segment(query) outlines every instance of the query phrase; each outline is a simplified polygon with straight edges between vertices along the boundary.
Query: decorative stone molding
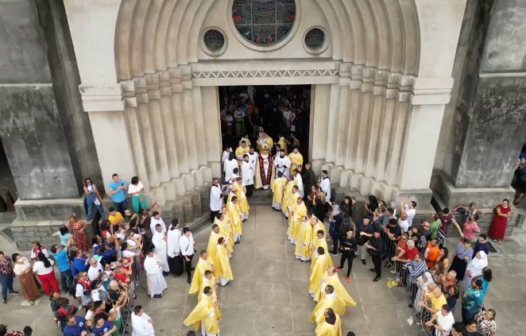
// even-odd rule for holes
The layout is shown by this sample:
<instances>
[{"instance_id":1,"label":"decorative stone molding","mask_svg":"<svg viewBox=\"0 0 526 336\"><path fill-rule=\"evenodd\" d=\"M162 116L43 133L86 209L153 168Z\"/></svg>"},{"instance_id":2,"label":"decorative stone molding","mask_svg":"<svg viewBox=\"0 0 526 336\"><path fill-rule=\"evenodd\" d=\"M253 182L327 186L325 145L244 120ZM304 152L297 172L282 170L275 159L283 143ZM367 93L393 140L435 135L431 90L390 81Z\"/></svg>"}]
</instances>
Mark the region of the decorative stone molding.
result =
<instances>
[{"instance_id":1,"label":"decorative stone molding","mask_svg":"<svg viewBox=\"0 0 526 336\"><path fill-rule=\"evenodd\" d=\"M339 69L334 69L332 70L280 70L258 71L219 71L197 72L192 72L193 78L253 78L268 77L272 78L277 77L303 77L307 76L311 77L326 76L334 76L338 75Z\"/></svg>"}]
</instances>

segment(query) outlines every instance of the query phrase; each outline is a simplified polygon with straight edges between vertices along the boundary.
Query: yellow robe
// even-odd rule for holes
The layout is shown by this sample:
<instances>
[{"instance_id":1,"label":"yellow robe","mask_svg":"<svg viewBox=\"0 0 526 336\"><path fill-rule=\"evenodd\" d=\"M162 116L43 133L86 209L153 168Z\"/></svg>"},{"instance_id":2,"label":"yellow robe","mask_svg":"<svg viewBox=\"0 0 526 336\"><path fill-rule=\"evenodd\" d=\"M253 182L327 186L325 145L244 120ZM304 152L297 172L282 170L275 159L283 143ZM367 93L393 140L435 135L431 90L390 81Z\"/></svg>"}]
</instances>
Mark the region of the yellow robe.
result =
<instances>
[{"instance_id":1,"label":"yellow robe","mask_svg":"<svg viewBox=\"0 0 526 336\"><path fill-rule=\"evenodd\" d=\"M248 154L250 150L250 147L247 143L247 146L243 148L243 147L240 146L236 149L235 154L235 155L238 160L239 166L241 166L242 161L242 157L244 154ZM239 158L240 156L241 158L241 159Z\"/></svg>"},{"instance_id":2,"label":"yellow robe","mask_svg":"<svg viewBox=\"0 0 526 336\"><path fill-rule=\"evenodd\" d=\"M234 231L234 234L242 234L242 227L243 225L241 217L240 210L238 204L235 204L231 202L227 202L227 209L232 222L233 227Z\"/></svg>"},{"instance_id":3,"label":"yellow robe","mask_svg":"<svg viewBox=\"0 0 526 336\"><path fill-rule=\"evenodd\" d=\"M320 229L321 230L324 232L324 236L326 236L326 232L324 224L318 220L317 224L313 227L313 231L312 240L311 242L313 246L316 244L317 237L317 233ZM325 249L325 253L328 253L328 251L329 250Z\"/></svg>"},{"instance_id":4,"label":"yellow robe","mask_svg":"<svg viewBox=\"0 0 526 336\"><path fill-rule=\"evenodd\" d=\"M293 170L296 169L297 169L298 165L303 165L303 157L299 152L296 154L292 152L288 156L291 162L290 174L292 175Z\"/></svg>"},{"instance_id":5,"label":"yellow robe","mask_svg":"<svg viewBox=\"0 0 526 336\"><path fill-rule=\"evenodd\" d=\"M231 200L234 195L238 198L238 203L237 203L241 212L248 216L249 214L249 209L250 209L247 198L244 191L244 187L241 185L236 183L232 185L232 190L227 199L227 205Z\"/></svg>"},{"instance_id":6,"label":"yellow robe","mask_svg":"<svg viewBox=\"0 0 526 336\"><path fill-rule=\"evenodd\" d=\"M336 319L336 321L334 325L332 325L324 321L321 323L317 325L315 332L316 332L316 336L342 336L341 325L341 318L336 314L335 313Z\"/></svg>"},{"instance_id":7,"label":"yellow robe","mask_svg":"<svg viewBox=\"0 0 526 336\"><path fill-rule=\"evenodd\" d=\"M325 285L330 285L334 287L335 293L345 302L346 306L352 307L356 305L356 303L341 283L337 273L331 276L330 277L327 271L322 277L325 281ZM321 286L316 293L315 298L316 301L320 301L324 297L326 296L325 292L321 292Z\"/></svg>"},{"instance_id":8,"label":"yellow robe","mask_svg":"<svg viewBox=\"0 0 526 336\"><path fill-rule=\"evenodd\" d=\"M295 254L296 258L300 258L303 260L310 259L312 255L310 245L311 240L312 228L308 221L302 223L300 232L295 249Z\"/></svg>"},{"instance_id":9,"label":"yellow robe","mask_svg":"<svg viewBox=\"0 0 526 336\"><path fill-rule=\"evenodd\" d=\"M227 280L232 280L234 279L231 268L230 263L230 259L228 255L225 247L217 244L216 251L217 249L216 257L216 261L215 268L216 270L214 275L218 278L220 277Z\"/></svg>"},{"instance_id":10,"label":"yellow robe","mask_svg":"<svg viewBox=\"0 0 526 336\"><path fill-rule=\"evenodd\" d=\"M290 181L286 184L283 196L282 207L282 211L284 214L286 213L288 209L287 208L289 200L292 194L292 189L295 184L295 181L291 180L293 181Z\"/></svg>"},{"instance_id":11,"label":"yellow robe","mask_svg":"<svg viewBox=\"0 0 526 336\"><path fill-rule=\"evenodd\" d=\"M219 322L221 315L219 308L214 308L213 303L213 299L210 295L206 297L203 297L201 301L199 301L195 308L183 322L187 326L193 325L195 330L199 330L201 325L201 321L204 321L206 332L213 334L219 334ZM214 312L214 316L210 317L210 313Z\"/></svg>"},{"instance_id":12,"label":"yellow robe","mask_svg":"<svg viewBox=\"0 0 526 336\"><path fill-rule=\"evenodd\" d=\"M210 259L212 260L212 264L216 265L216 256L215 258L216 252L216 248L218 243L218 239L223 236L219 233L216 233L212 230L209 240L207 248L207 252Z\"/></svg>"},{"instance_id":13,"label":"yellow robe","mask_svg":"<svg viewBox=\"0 0 526 336\"><path fill-rule=\"evenodd\" d=\"M341 298L339 298L337 294L333 293L330 298L327 296L318 302L315 307L311 316L311 322L315 322L319 324L326 320L324 314L327 308L332 308L336 315L342 316L345 312L345 304Z\"/></svg>"},{"instance_id":14,"label":"yellow robe","mask_svg":"<svg viewBox=\"0 0 526 336\"><path fill-rule=\"evenodd\" d=\"M274 143L271 137L267 136L265 138L261 137L257 140L257 146L259 151L261 151L263 144L267 144L268 147L270 151L271 150Z\"/></svg>"},{"instance_id":15,"label":"yellow robe","mask_svg":"<svg viewBox=\"0 0 526 336\"><path fill-rule=\"evenodd\" d=\"M315 230L313 230L312 237L312 241L314 242L313 247L313 256L317 256L317 251L318 247L323 247L326 255L328 259L328 263L329 267L333 267L333 262L331 257L328 251L328 245L325 236L324 237L320 239L317 237L317 233L318 229L317 230L315 225L316 232Z\"/></svg>"},{"instance_id":16,"label":"yellow robe","mask_svg":"<svg viewBox=\"0 0 526 336\"><path fill-rule=\"evenodd\" d=\"M251 145L251 143L249 139L247 138L241 138L239 141L238 146L241 147L242 147L242 141L245 141L246 145L247 146L245 147L250 149Z\"/></svg>"},{"instance_id":17,"label":"yellow robe","mask_svg":"<svg viewBox=\"0 0 526 336\"><path fill-rule=\"evenodd\" d=\"M276 178L271 184L271 189L273 192L273 203L278 203L282 204L282 203L284 196L284 190L287 183L287 179L284 177L280 178Z\"/></svg>"},{"instance_id":18,"label":"yellow robe","mask_svg":"<svg viewBox=\"0 0 526 336\"><path fill-rule=\"evenodd\" d=\"M212 262L209 257L206 261L200 258L198 263L195 269L189 292L191 294L197 295L200 288L203 277L206 270L212 270Z\"/></svg>"},{"instance_id":19,"label":"yellow robe","mask_svg":"<svg viewBox=\"0 0 526 336\"><path fill-rule=\"evenodd\" d=\"M304 202L300 203L302 204L296 205L294 212L293 221L292 234L292 238L293 240L297 240L299 236L301 227L302 217L307 215L307 209ZM293 199L294 197L297 194L293 194ZM298 192L298 197L296 197L296 201L299 196Z\"/></svg>"},{"instance_id":20,"label":"yellow robe","mask_svg":"<svg viewBox=\"0 0 526 336\"><path fill-rule=\"evenodd\" d=\"M283 149L285 151L285 155L289 154L288 153L287 144L287 140L286 142L285 138L281 137L278 142L279 146L280 144L280 149Z\"/></svg>"},{"instance_id":21,"label":"yellow robe","mask_svg":"<svg viewBox=\"0 0 526 336\"><path fill-rule=\"evenodd\" d=\"M309 293L315 294L321 285L320 282L324 273L328 270L328 261L326 255L321 255L313 260L311 266L310 276Z\"/></svg>"},{"instance_id":22,"label":"yellow robe","mask_svg":"<svg viewBox=\"0 0 526 336\"><path fill-rule=\"evenodd\" d=\"M216 218L213 223L219 225L220 229L220 232L221 236L225 237L227 241L227 248L228 252L232 253L234 250L234 244L233 231L232 224L227 222L231 219L227 216L224 217L226 218L222 221Z\"/></svg>"},{"instance_id":23,"label":"yellow robe","mask_svg":"<svg viewBox=\"0 0 526 336\"><path fill-rule=\"evenodd\" d=\"M198 302L200 302L203 297L207 297L204 294L204 288L209 287L213 288L212 298L217 301L217 294L215 289L214 288L216 284L216 280L213 274L211 279L207 279L206 277L203 277L200 288L198 294Z\"/></svg>"}]
</instances>

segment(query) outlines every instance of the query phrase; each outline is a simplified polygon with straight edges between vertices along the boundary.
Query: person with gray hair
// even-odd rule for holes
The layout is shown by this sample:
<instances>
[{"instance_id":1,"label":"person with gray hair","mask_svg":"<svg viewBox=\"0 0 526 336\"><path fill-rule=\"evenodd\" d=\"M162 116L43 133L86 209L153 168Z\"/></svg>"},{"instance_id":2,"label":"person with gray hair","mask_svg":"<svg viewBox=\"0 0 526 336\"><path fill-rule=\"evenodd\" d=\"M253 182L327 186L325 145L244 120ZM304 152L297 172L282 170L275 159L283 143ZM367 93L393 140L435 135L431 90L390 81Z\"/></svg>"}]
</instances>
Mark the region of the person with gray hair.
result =
<instances>
[{"instance_id":1,"label":"person with gray hair","mask_svg":"<svg viewBox=\"0 0 526 336\"><path fill-rule=\"evenodd\" d=\"M405 263L406 263L415 259L418 254L418 250L415 246L415 242L412 240L408 240L405 247L403 248L397 247L398 252L399 251L398 255L395 256L391 259L394 261L399 261ZM402 237L402 239L407 239L407 235L405 233Z\"/></svg>"},{"instance_id":2,"label":"person with gray hair","mask_svg":"<svg viewBox=\"0 0 526 336\"><path fill-rule=\"evenodd\" d=\"M96 258L91 258L90 261L90 267L87 272L88 277L90 281L94 281L98 279L100 273L104 271L103 267L100 262L95 259Z\"/></svg>"}]
</instances>

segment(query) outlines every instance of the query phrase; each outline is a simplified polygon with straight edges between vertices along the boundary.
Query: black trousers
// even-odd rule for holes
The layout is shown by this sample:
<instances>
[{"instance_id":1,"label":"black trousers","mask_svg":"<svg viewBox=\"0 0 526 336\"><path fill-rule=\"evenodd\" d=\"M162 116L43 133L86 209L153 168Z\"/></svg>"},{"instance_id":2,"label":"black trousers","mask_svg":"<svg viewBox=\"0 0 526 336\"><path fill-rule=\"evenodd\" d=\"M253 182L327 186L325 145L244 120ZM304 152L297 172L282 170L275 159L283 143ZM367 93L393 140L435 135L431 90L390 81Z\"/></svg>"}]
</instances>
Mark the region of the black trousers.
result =
<instances>
[{"instance_id":1,"label":"black trousers","mask_svg":"<svg viewBox=\"0 0 526 336\"><path fill-rule=\"evenodd\" d=\"M251 197L253 194L253 185L247 185L245 186L246 190L246 195L247 197Z\"/></svg>"},{"instance_id":2,"label":"black trousers","mask_svg":"<svg viewBox=\"0 0 526 336\"><path fill-rule=\"evenodd\" d=\"M372 257L372 261L374 265L374 270L375 268L376 272L377 277L381 277L382 266L381 265L381 256L379 255L373 255Z\"/></svg>"},{"instance_id":3,"label":"black trousers","mask_svg":"<svg viewBox=\"0 0 526 336\"><path fill-rule=\"evenodd\" d=\"M189 256L186 256L185 259L185 270L189 278L190 276L191 278L192 266L192 259L194 255ZM188 260L187 262L186 257L188 258Z\"/></svg>"},{"instance_id":4,"label":"black trousers","mask_svg":"<svg viewBox=\"0 0 526 336\"><path fill-rule=\"evenodd\" d=\"M345 261L348 261L347 276L348 277L350 276L352 269L353 261L356 256L354 251L350 251L352 252L346 252L342 253L340 263L340 268L344 268L345 264Z\"/></svg>"},{"instance_id":5,"label":"black trousers","mask_svg":"<svg viewBox=\"0 0 526 336\"><path fill-rule=\"evenodd\" d=\"M210 211L210 221L213 223L215 219L219 213L221 211Z\"/></svg>"}]
</instances>

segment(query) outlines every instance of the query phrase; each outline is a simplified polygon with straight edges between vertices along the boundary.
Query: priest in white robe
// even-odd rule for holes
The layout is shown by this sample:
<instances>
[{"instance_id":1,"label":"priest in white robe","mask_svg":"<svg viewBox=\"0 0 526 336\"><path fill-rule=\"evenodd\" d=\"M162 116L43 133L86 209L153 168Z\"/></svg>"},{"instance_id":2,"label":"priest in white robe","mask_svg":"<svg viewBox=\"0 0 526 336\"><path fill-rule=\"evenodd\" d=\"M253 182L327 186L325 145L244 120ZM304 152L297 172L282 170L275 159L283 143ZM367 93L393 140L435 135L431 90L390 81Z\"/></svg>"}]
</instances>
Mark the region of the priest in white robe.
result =
<instances>
[{"instance_id":1,"label":"priest in white robe","mask_svg":"<svg viewBox=\"0 0 526 336\"><path fill-rule=\"evenodd\" d=\"M249 158L249 163L252 165L253 169L253 174L255 178L256 172L256 167L259 156L260 155L256 152L255 151L254 147L251 147L249 153L248 152Z\"/></svg>"},{"instance_id":2,"label":"priest in white robe","mask_svg":"<svg viewBox=\"0 0 526 336\"><path fill-rule=\"evenodd\" d=\"M179 228L180 224L180 219L173 219L171 224L167 232L167 255L169 268L171 273L175 275L181 275L183 272L183 261L182 257L180 253L180 239L182 234Z\"/></svg>"},{"instance_id":3,"label":"priest in white robe","mask_svg":"<svg viewBox=\"0 0 526 336\"><path fill-rule=\"evenodd\" d=\"M168 264L167 253L167 241L166 234L162 233L162 229L160 224L156 224L155 231L152 237L152 243L154 247L154 251L156 255L162 263L162 272L163 276L167 276L170 270Z\"/></svg>"},{"instance_id":4,"label":"priest in white robe","mask_svg":"<svg viewBox=\"0 0 526 336\"><path fill-rule=\"evenodd\" d=\"M298 169L294 169L293 171L293 175L295 183L298 187L298 189L299 193L302 198L304 197L304 187L302 178L300 174L299 173Z\"/></svg>"},{"instance_id":5,"label":"priest in white robe","mask_svg":"<svg viewBox=\"0 0 526 336\"><path fill-rule=\"evenodd\" d=\"M289 176L289 171L291 166L291 162L289 158L286 155L285 157L285 153L284 149L280 149L279 156L277 156L275 161L274 163L276 168L276 172L282 172L284 176L288 178Z\"/></svg>"},{"instance_id":6,"label":"priest in white robe","mask_svg":"<svg viewBox=\"0 0 526 336\"><path fill-rule=\"evenodd\" d=\"M156 230L156 226L157 224L161 225L161 231L164 235L166 233L167 229L167 228L159 212L155 211L152 214L152 216L150 222L150 226L151 234L153 235Z\"/></svg>"},{"instance_id":7,"label":"priest in white robe","mask_svg":"<svg viewBox=\"0 0 526 336\"><path fill-rule=\"evenodd\" d=\"M246 154L243 156L243 160L241 168L242 181L242 185L246 188L246 195L247 197L251 197L253 192L254 178L254 169L252 165L249 160L249 156L250 155Z\"/></svg>"},{"instance_id":8,"label":"priest in white robe","mask_svg":"<svg viewBox=\"0 0 526 336\"><path fill-rule=\"evenodd\" d=\"M134 307L134 310L132 314L131 319L133 331L132 336L155 336L154 331L153 322L150 316L147 315L142 307L139 305Z\"/></svg>"},{"instance_id":9,"label":"priest in white robe","mask_svg":"<svg viewBox=\"0 0 526 336\"><path fill-rule=\"evenodd\" d=\"M162 263L160 259L156 256L153 250L148 251L148 252L144 262L144 268L147 275L147 291L151 298L162 298L162 292L167 288L167 284L162 273Z\"/></svg>"},{"instance_id":10,"label":"priest in white robe","mask_svg":"<svg viewBox=\"0 0 526 336\"><path fill-rule=\"evenodd\" d=\"M215 219L221 210L223 203L223 196L221 186L218 179L214 179L213 182L210 192L210 221L213 223Z\"/></svg>"},{"instance_id":11,"label":"priest in white robe","mask_svg":"<svg viewBox=\"0 0 526 336\"><path fill-rule=\"evenodd\" d=\"M227 146L222 154L222 157L223 171L225 171L225 165L224 167L225 162L229 157L229 156L232 151L232 147L231 146Z\"/></svg>"},{"instance_id":12,"label":"priest in white robe","mask_svg":"<svg viewBox=\"0 0 526 336\"><path fill-rule=\"evenodd\" d=\"M227 161L226 159L224 165L225 177L225 181L227 181L227 182L231 180L234 173L234 169L239 167L239 164L234 153L230 152Z\"/></svg>"},{"instance_id":13,"label":"priest in white robe","mask_svg":"<svg viewBox=\"0 0 526 336\"><path fill-rule=\"evenodd\" d=\"M331 200L331 184L330 180L328 176L328 172L327 170L323 170L322 172L322 176L321 181L319 187L322 192L325 193L326 197L327 200Z\"/></svg>"}]
</instances>

